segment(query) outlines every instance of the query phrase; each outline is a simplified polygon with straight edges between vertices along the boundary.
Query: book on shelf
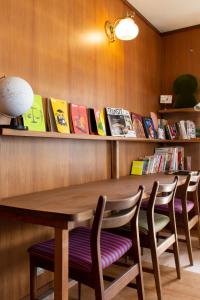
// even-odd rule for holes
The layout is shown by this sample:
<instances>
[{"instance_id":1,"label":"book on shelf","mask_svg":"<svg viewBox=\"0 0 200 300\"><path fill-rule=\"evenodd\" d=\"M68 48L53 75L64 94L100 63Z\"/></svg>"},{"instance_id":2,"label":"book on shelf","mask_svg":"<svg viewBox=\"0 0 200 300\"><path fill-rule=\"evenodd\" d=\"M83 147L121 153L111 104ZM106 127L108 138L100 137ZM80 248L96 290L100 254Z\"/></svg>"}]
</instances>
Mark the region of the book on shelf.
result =
<instances>
[{"instance_id":1,"label":"book on shelf","mask_svg":"<svg viewBox=\"0 0 200 300\"><path fill-rule=\"evenodd\" d=\"M196 129L196 138L200 138L200 128L198 126Z\"/></svg>"},{"instance_id":2,"label":"book on shelf","mask_svg":"<svg viewBox=\"0 0 200 300\"><path fill-rule=\"evenodd\" d=\"M48 126L50 131L56 131L61 133L65 133L69 134L70 132L69 120L68 111L68 103L64 100L52 98L51 98L47 100L47 112Z\"/></svg>"},{"instance_id":3,"label":"book on shelf","mask_svg":"<svg viewBox=\"0 0 200 300\"><path fill-rule=\"evenodd\" d=\"M133 128L132 121L130 115L128 111L121 108L116 108L106 107L106 112L109 126L110 132L112 136L121 136L132 137L136 137L136 133Z\"/></svg>"},{"instance_id":4,"label":"book on shelf","mask_svg":"<svg viewBox=\"0 0 200 300\"><path fill-rule=\"evenodd\" d=\"M95 112L94 108L89 108L87 109L88 115L88 121L89 129L89 133L93 135L98 135L97 124L95 116Z\"/></svg>"},{"instance_id":5,"label":"book on shelf","mask_svg":"<svg viewBox=\"0 0 200 300\"><path fill-rule=\"evenodd\" d=\"M166 134L165 127L167 124L167 120L163 119L158 119L158 139L166 139Z\"/></svg>"},{"instance_id":6,"label":"book on shelf","mask_svg":"<svg viewBox=\"0 0 200 300\"><path fill-rule=\"evenodd\" d=\"M71 129L73 133L78 134L89 134L88 117L87 111L87 107L83 105L79 105L71 103L70 104L70 109L71 125Z\"/></svg>"},{"instance_id":7,"label":"book on shelf","mask_svg":"<svg viewBox=\"0 0 200 300\"><path fill-rule=\"evenodd\" d=\"M153 139L157 138L157 136L154 126L152 119L149 117L143 117L142 122L143 120L144 133L145 131L146 138Z\"/></svg>"},{"instance_id":8,"label":"book on shelf","mask_svg":"<svg viewBox=\"0 0 200 300\"><path fill-rule=\"evenodd\" d=\"M125 121L125 136L128 137L136 137L134 138L138 137L136 135L135 127L134 129L132 121L131 116L128 110L126 110L122 109L122 113L124 117Z\"/></svg>"},{"instance_id":9,"label":"book on shelf","mask_svg":"<svg viewBox=\"0 0 200 300\"><path fill-rule=\"evenodd\" d=\"M29 131L40 131L45 132L46 130L45 118L44 117L43 104L42 97L39 95L34 95L34 99L33 103L31 107L27 112L22 115L23 121L24 126L27 126Z\"/></svg>"},{"instance_id":10,"label":"book on shelf","mask_svg":"<svg viewBox=\"0 0 200 300\"><path fill-rule=\"evenodd\" d=\"M98 135L102 136L106 136L107 135L105 121L105 114L104 109L94 109L95 116L97 128Z\"/></svg>"},{"instance_id":11,"label":"book on shelf","mask_svg":"<svg viewBox=\"0 0 200 300\"><path fill-rule=\"evenodd\" d=\"M154 127L155 133L156 131L156 135L158 138L158 115L154 112L150 112L150 117L152 120Z\"/></svg>"},{"instance_id":12,"label":"book on shelf","mask_svg":"<svg viewBox=\"0 0 200 300\"><path fill-rule=\"evenodd\" d=\"M133 112L132 111L131 115L133 127L136 133L136 137L139 138L146 138L143 126L142 120L142 116L139 114L137 114Z\"/></svg>"},{"instance_id":13,"label":"book on shelf","mask_svg":"<svg viewBox=\"0 0 200 300\"><path fill-rule=\"evenodd\" d=\"M143 173L144 161L132 161L131 171L131 175L143 175Z\"/></svg>"}]
</instances>

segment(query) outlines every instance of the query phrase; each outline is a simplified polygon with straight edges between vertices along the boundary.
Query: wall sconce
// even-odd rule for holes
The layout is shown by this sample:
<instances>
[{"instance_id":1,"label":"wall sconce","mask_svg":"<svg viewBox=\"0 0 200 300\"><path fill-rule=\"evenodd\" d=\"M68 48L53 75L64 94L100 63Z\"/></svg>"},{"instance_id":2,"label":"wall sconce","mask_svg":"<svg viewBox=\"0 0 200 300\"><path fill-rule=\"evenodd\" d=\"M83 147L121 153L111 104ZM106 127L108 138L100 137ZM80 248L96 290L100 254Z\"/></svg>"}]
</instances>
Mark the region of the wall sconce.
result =
<instances>
[{"instance_id":1,"label":"wall sconce","mask_svg":"<svg viewBox=\"0 0 200 300\"><path fill-rule=\"evenodd\" d=\"M132 15L131 15L126 16L126 17L118 19L113 23L109 22L111 21L106 21L105 26L105 31L108 38L110 42L114 42L116 39L117 38L121 40L127 40L125 41L131 40L137 37L138 33L139 33L139 29L136 23L135 23Z\"/></svg>"}]
</instances>

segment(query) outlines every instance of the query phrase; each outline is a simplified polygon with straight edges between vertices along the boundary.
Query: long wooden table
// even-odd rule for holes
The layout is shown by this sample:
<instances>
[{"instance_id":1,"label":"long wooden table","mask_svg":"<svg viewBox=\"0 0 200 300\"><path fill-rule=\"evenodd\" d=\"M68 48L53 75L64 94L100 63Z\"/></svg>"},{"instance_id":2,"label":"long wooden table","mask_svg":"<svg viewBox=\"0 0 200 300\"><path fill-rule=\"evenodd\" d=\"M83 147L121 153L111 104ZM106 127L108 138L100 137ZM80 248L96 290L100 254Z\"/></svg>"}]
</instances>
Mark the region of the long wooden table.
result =
<instances>
[{"instance_id":1,"label":"long wooden table","mask_svg":"<svg viewBox=\"0 0 200 300\"><path fill-rule=\"evenodd\" d=\"M168 183L172 181L175 176L160 174L155 175L137 176L129 176L118 179L113 179L100 181L79 185L67 187L34 193L22 195L14 197L1 199L0 202L0 218L54 227L55 229L55 263L54 284L55 300L64 300L68 299L68 234L72 222L80 222L92 217L99 195L107 195L109 199L129 196L137 192L138 188L141 184L145 186L145 193L144 198L147 198L151 190L153 182L157 180ZM179 185L183 184L186 178L182 175L179 179Z\"/></svg>"}]
</instances>

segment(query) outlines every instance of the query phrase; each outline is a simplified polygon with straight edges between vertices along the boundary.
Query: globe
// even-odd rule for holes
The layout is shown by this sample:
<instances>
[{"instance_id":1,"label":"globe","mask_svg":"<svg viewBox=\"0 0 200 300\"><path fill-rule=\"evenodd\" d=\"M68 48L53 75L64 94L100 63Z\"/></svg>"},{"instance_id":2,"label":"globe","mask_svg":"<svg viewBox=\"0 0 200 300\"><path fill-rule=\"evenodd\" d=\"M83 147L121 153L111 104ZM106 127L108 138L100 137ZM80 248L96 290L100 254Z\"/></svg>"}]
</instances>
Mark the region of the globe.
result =
<instances>
[{"instance_id":1,"label":"globe","mask_svg":"<svg viewBox=\"0 0 200 300\"><path fill-rule=\"evenodd\" d=\"M9 117L17 117L25 113L32 106L34 97L33 91L31 87L28 82L23 79L19 77L4 77L0 79L0 113Z\"/></svg>"}]
</instances>

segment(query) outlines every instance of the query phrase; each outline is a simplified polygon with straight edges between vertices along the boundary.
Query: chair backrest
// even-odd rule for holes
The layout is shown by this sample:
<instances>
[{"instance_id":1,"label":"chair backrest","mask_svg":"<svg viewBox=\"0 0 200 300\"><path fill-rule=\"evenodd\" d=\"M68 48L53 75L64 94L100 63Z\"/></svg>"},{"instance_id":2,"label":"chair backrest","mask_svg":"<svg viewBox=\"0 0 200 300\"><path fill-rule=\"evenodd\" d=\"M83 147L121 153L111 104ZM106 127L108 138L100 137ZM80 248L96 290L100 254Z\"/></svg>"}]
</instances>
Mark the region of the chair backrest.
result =
<instances>
[{"instance_id":1,"label":"chair backrest","mask_svg":"<svg viewBox=\"0 0 200 300\"><path fill-rule=\"evenodd\" d=\"M200 179L200 171L196 172L193 172L187 176L186 182L185 184L186 188L186 192L194 192L198 190L199 183Z\"/></svg>"},{"instance_id":2,"label":"chair backrest","mask_svg":"<svg viewBox=\"0 0 200 300\"><path fill-rule=\"evenodd\" d=\"M162 184L161 184L157 181L154 182L151 194L149 200L148 210L152 211L153 210L155 205L164 205L168 204L174 200L174 198L177 186L178 180L178 176L175 176L175 177L172 183Z\"/></svg>"},{"instance_id":3,"label":"chair backrest","mask_svg":"<svg viewBox=\"0 0 200 300\"><path fill-rule=\"evenodd\" d=\"M162 184L161 185L158 181L154 182L151 194L149 199L149 203L147 209L147 219L149 231L153 233L155 238L156 233L155 228L154 214L154 210L155 204L161 206L159 205L164 205L168 204L169 211L170 223L176 224L175 223L175 218L174 203L174 199L177 187L178 180L178 176L175 176L175 177L172 183Z\"/></svg>"},{"instance_id":4,"label":"chair backrest","mask_svg":"<svg viewBox=\"0 0 200 300\"><path fill-rule=\"evenodd\" d=\"M92 227L93 232L97 230L94 228L98 228L99 231L102 228L113 228L120 227L131 221L135 214L137 214L139 210L144 190L144 186L140 186L137 193L135 195L125 198L115 199L111 200L107 200L107 196L100 196L98 201L96 210Z\"/></svg>"},{"instance_id":5,"label":"chair backrest","mask_svg":"<svg viewBox=\"0 0 200 300\"><path fill-rule=\"evenodd\" d=\"M96 210L93 222L90 240L91 248L92 260L95 261L95 268L100 268L101 253L100 250L100 239L101 229L105 229L111 228L109 229L120 227L130 222L131 224L131 228L134 232L137 239L139 235L138 230L138 216L141 203L144 191L144 187L140 186L137 193L135 195L125 198L115 199L108 201L106 196L100 196L98 201Z\"/></svg>"}]
</instances>

